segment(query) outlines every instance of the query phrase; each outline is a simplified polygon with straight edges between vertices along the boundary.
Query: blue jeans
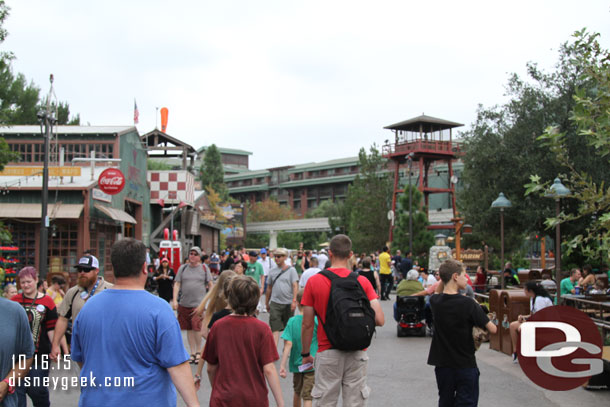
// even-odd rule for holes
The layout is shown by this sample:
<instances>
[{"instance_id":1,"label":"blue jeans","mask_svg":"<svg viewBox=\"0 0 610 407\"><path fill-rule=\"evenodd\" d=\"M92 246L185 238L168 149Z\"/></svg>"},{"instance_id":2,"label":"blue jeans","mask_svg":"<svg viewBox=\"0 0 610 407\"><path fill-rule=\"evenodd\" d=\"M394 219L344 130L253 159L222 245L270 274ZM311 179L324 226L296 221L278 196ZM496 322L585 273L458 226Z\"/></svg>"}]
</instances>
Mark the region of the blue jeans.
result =
<instances>
[{"instance_id":1,"label":"blue jeans","mask_svg":"<svg viewBox=\"0 0 610 407\"><path fill-rule=\"evenodd\" d=\"M479 390L479 372L478 368L459 368L435 367L435 372L439 396L438 407L476 407L478 404Z\"/></svg>"},{"instance_id":2,"label":"blue jeans","mask_svg":"<svg viewBox=\"0 0 610 407\"><path fill-rule=\"evenodd\" d=\"M48 377L49 372L48 369L41 369L39 365L35 368L33 364L28 376L30 379L30 386L20 386L16 387L16 392L18 400L18 407L26 407L26 394L29 396L34 407L50 407L49 393L48 388L42 385L44 377ZM40 377L40 386L32 386L35 377Z\"/></svg>"}]
</instances>

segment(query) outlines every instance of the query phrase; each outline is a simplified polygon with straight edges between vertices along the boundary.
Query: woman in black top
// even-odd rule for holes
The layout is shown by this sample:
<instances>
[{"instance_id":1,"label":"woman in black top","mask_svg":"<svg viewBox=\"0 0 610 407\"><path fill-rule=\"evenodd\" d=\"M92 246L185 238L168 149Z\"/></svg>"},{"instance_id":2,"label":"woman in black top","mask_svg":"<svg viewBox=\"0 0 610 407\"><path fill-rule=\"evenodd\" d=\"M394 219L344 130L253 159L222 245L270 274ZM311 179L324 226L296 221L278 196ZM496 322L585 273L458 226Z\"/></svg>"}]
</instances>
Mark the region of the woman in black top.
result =
<instances>
[{"instance_id":1,"label":"woman in black top","mask_svg":"<svg viewBox=\"0 0 610 407\"><path fill-rule=\"evenodd\" d=\"M158 291L159 297L165 299L168 303L172 300L173 294L173 284L175 276L174 270L169 267L169 261L167 258L163 258L159 267L155 273L153 278L156 282L158 286Z\"/></svg>"},{"instance_id":2,"label":"woman in black top","mask_svg":"<svg viewBox=\"0 0 610 407\"><path fill-rule=\"evenodd\" d=\"M380 286L378 273L375 271L370 269L371 263L371 258L367 256L362 261L362 269L358 270L358 274L367 278L373 287L376 293L378 291L378 287Z\"/></svg>"}]
</instances>

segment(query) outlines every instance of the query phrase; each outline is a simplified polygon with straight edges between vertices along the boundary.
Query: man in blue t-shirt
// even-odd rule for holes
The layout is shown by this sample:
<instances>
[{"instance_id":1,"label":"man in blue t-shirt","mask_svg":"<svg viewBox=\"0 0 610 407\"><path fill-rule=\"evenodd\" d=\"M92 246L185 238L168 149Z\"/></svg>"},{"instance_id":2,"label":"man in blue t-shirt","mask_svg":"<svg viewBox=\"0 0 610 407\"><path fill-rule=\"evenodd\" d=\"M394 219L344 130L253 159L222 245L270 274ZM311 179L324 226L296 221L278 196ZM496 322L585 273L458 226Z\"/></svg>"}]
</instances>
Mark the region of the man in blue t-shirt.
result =
<instances>
[{"instance_id":1,"label":"man in blue t-shirt","mask_svg":"<svg viewBox=\"0 0 610 407\"><path fill-rule=\"evenodd\" d=\"M18 396L15 390L21 379L28 376L33 359L34 350L35 350L29 322L25 311L23 307L17 303L0 297L0 325L2 328L0 331L0 405L6 407L16 407L18 404Z\"/></svg>"},{"instance_id":2,"label":"man in blue t-shirt","mask_svg":"<svg viewBox=\"0 0 610 407\"><path fill-rule=\"evenodd\" d=\"M140 405L176 406L176 387L187 406L199 406L192 376L178 323L168 303L144 290L147 277L146 258L146 248L141 242L134 239L122 239L112 246L111 257L115 279L115 286L89 299L74 322L71 358L81 366L81 385L80 406Z\"/></svg>"}]
</instances>

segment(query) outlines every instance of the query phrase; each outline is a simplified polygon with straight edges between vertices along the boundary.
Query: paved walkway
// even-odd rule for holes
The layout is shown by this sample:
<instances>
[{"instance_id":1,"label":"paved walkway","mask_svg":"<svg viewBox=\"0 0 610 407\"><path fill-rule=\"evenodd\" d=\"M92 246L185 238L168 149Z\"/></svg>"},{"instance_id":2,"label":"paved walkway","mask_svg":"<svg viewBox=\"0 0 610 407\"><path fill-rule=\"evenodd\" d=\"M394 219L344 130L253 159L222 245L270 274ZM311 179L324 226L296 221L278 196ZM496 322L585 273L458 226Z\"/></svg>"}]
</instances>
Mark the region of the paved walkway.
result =
<instances>
[{"instance_id":1,"label":"paved walkway","mask_svg":"<svg viewBox=\"0 0 610 407\"><path fill-rule=\"evenodd\" d=\"M396 325L392 318L392 303L385 300L382 304L386 317L386 325L379 330L369 351L369 385L372 390L369 403L371 407L417 406L427 407L437 405L437 391L433 368L426 364L431 338L397 338L396 333ZM610 391L587 391L580 388L565 392L554 392L545 390L532 383L522 372L518 365L513 364L510 357L498 352L490 350L488 344L484 344L476 354L481 373L480 382L480 406L506 407L523 406L565 406L598 407L610 405ZM52 392L51 405L70 407L78 405L78 388L66 391L60 389ZM292 379L289 375L287 379L280 379L286 406L292 406ZM208 406L210 394L210 385L205 376L198 394L202 406ZM261 319L266 321L269 314L262 314ZM182 400L178 397L178 406L184 406ZM282 340L278 350L281 356ZM270 406L274 405L270 393Z\"/></svg>"}]
</instances>

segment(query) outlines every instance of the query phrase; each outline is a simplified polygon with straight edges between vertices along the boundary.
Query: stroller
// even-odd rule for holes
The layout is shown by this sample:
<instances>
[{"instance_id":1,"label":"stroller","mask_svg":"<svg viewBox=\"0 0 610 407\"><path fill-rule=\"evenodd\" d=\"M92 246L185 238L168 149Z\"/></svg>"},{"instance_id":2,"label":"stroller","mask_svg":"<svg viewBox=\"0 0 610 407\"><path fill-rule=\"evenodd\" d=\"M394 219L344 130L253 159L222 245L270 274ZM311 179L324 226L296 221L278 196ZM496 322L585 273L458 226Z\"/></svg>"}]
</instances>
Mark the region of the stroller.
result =
<instances>
[{"instance_id":1,"label":"stroller","mask_svg":"<svg viewBox=\"0 0 610 407\"><path fill-rule=\"evenodd\" d=\"M425 308L425 297L421 296L403 296L401 297L397 297L397 312L399 316L399 321L397 327L397 337L414 336L426 337L426 328L424 308Z\"/></svg>"}]
</instances>

